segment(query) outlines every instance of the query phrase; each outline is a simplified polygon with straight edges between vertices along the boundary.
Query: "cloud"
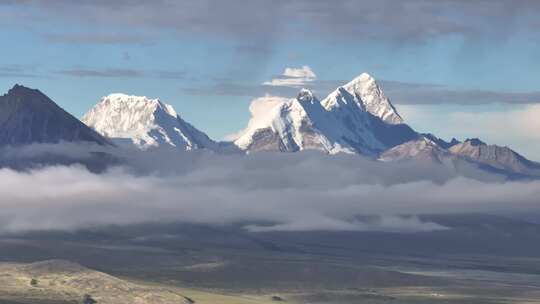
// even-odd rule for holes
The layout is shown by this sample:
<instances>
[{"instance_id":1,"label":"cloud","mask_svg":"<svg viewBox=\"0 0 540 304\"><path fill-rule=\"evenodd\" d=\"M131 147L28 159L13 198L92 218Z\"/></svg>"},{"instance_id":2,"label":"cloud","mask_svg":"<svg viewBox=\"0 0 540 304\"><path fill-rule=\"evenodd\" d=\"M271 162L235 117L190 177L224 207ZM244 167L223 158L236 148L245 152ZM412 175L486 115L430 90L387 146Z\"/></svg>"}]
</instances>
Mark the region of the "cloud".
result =
<instances>
[{"instance_id":1,"label":"cloud","mask_svg":"<svg viewBox=\"0 0 540 304\"><path fill-rule=\"evenodd\" d=\"M139 71L131 69L104 69L100 70L92 69L70 69L61 71L57 73L69 76L80 77L111 77L118 78L116 77L125 78L136 78L141 77L144 75Z\"/></svg>"},{"instance_id":2,"label":"cloud","mask_svg":"<svg viewBox=\"0 0 540 304\"><path fill-rule=\"evenodd\" d=\"M287 67L284 71L279 77L263 83L263 85L274 86L290 87L295 88L301 88L305 86L309 83L314 81L318 78L309 66L304 66L300 68L293 68Z\"/></svg>"},{"instance_id":3,"label":"cloud","mask_svg":"<svg viewBox=\"0 0 540 304\"><path fill-rule=\"evenodd\" d=\"M33 78L40 77L36 72L35 68L24 65L10 64L11 65L6 65L0 66L0 77L4 78Z\"/></svg>"},{"instance_id":4,"label":"cloud","mask_svg":"<svg viewBox=\"0 0 540 304\"><path fill-rule=\"evenodd\" d=\"M463 90L453 89L443 85L399 82L382 80L381 85L387 96L391 98L393 103L400 104L456 104L469 105L498 103L523 104L540 103L540 91L536 92L512 92L479 90Z\"/></svg>"},{"instance_id":5,"label":"cloud","mask_svg":"<svg viewBox=\"0 0 540 304\"><path fill-rule=\"evenodd\" d=\"M308 65L298 68L294 68L286 67L282 74L269 81L266 81L261 84L247 83L241 83L235 82L231 79L214 79L214 83L196 87L186 87L182 90L189 94L207 96L246 96L256 98L267 95L272 96L277 96L291 98L296 96L301 88L308 88L314 90L315 93L319 92L329 92L330 88L334 89L346 82L330 81L323 81L317 80L317 76Z\"/></svg>"},{"instance_id":6,"label":"cloud","mask_svg":"<svg viewBox=\"0 0 540 304\"><path fill-rule=\"evenodd\" d=\"M393 104L404 105L437 105L444 104L467 105L477 105L501 103L519 105L540 103L540 91L522 92L514 92L479 90L453 89L444 85L425 83L413 83L381 79L377 81L385 93L391 100ZM238 84L229 79L217 79L214 84L199 87L183 88L186 93L197 95L243 96L258 97L267 94L292 98L298 93L298 89L304 87L312 89L319 98L324 98L329 93L350 80L320 80L308 66L299 69L288 68L279 76L260 85L256 84Z\"/></svg>"},{"instance_id":7,"label":"cloud","mask_svg":"<svg viewBox=\"0 0 540 304\"><path fill-rule=\"evenodd\" d=\"M164 70L146 71L134 69L110 68L97 69L85 68L73 68L56 72L59 74L74 77L84 78L88 77L109 78L143 78L141 77L164 79L186 79L187 77L185 72L181 71L170 71Z\"/></svg>"},{"instance_id":8,"label":"cloud","mask_svg":"<svg viewBox=\"0 0 540 304\"><path fill-rule=\"evenodd\" d=\"M313 80L317 78L316 74L315 74L309 66L304 66L301 68L293 68L287 67L285 70L282 75L285 77L292 78L296 78L311 79Z\"/></svg>"},{"instance_id":9,"label":"cloud","mask_svg":"<svg viewBox=\"0 0 540 304\"><path fill-rule=\"evenodd\" d=\"M151 38L139 35L135 35L126 33L103 32L87 33L67 33L51 34L47 34L44 38L48 41L56 43L79 44L145 44L149 44L153 41Z\"/></svg>"},{"instance_id":10,"label":"cloud","mask_svg":"<svg viewBox=\"0 0 540 304\"><path fill-rule=\"evenodd\" d=\"M154 77L162 79L182 79L186 80L188 77L187 78L187 73L183 71L171 71L159 70L153 72Z\"/></svg>"},{"instance_id":11,"label":"cloud","mask_svg":"<svg viewBox=\"0 0 540 304\"><path fill-rule=\"evenodd\" d=\"M249 110L251 114L251 117L258 117L258 120L250 119L248 125L245 129L239 131L225 136L225 140L234 141L244 134L245 130L256 129L260 127L264 127L272 117L273 110L278 106L288 101L290 99L286 98L277 96L265 95L267 96L256 98L250 103ZM262 124L260 125L254 125L252 124Z\"/></svg>"},{"instance_id":12,"label":"cloud","mask_svg":"<svg viewBox=\"0 0 540 304\"><path fill-rule=\"evenodd\" d=\"M248 225L245 227L248 231L255 232L284 231L311 231L315 230L336 231L375 231L398 232L419 232L428 231L447 230L449 228L433 222L423 221L416 216L384 216L376 217L368 221L354 220L347 221L325 217L316 216L312 218L303 218L291 223L271 225Z\"/></svg>"},{"instance_id":13,"label":"cloud","mask_svg":"<svg viewBox=\"0 0 540 304\"><path fill-rule=\"evenodd\" d=\"M207 96L244 96L256 98L266 95L280 96L289 97L296 96L299 90L300 89L286 86L275 86L263 84L243 83L238 83L228 79L220 79L211 84L206 84L199 86L184 87L182 90L186 93L194 95Z\"/></svg>"},{"instance_id":14,"label":"cloud","mask_svg":"<svg viewBox=\"0 0 540 304\"><path fill-rule=\"evenodd\" d=\"M246 55L258 57L268 57L271 53L272 51L269 45L265 44L247 44L243 43L243 44L236 46L235 51L242 55Z\"/></svg>"},{"instance_id":15,"label":"cloud","mask_svg":"<svg viewBox=\"0 0 540 304\"><path fill-rule=\"evenodd\" d=\"M438 223L422 220L423 214L492 213L539 211L540 181L498 183L486 182L459 176L449 168L415 163L381 163L350 155L329 156L316 153L233 155L217 155L209 153L181 153L169 150L157 150L145 152L118 150L102 147L95 147L124 159L124 165L112 168L101 174L92 173L81 166L65 166L43 167L21 172L5 169L0 169L0 209L0 232L52 229L74 229L106 225L121 225L151 222L182 222L218 225L236 223L244 223L246 229L253 231L360 230L416 232L446 229ZM1 155L10 158L36 156L47 151L62 153L89 155L85 150L72 145L35 145L17 149Z\"/></svg>"},{"instance_id":16,"label":"cloud","mask_svg":"<svg viewBox=\"0 0 540 304\"><path fill-rule=\"evenodd\" d=\"M536 25L540 11L540 4L533 0L514 1L508 0L496 1L428 0L396 1L388 0L375 1L365 0L338 0L334 1L310 0L286 1L237 0L232 3L214 0L206 0L194 2L158 0L152 2L136 0L98 1L36 0L32 1L13 1L7 18L13 23L36 20L35 25L39 27L40 21L61 22L100 29L113 27L128 32L134 28L176 31L180 33L222 35L237 37L248 37L261 41L274 41L284 36L292 38L308 35L343 40L382 40L396 42L414 42L445 36L457 36L501 40L520 29L531 35L536 35Z\"/></svg>"}]
</instances>

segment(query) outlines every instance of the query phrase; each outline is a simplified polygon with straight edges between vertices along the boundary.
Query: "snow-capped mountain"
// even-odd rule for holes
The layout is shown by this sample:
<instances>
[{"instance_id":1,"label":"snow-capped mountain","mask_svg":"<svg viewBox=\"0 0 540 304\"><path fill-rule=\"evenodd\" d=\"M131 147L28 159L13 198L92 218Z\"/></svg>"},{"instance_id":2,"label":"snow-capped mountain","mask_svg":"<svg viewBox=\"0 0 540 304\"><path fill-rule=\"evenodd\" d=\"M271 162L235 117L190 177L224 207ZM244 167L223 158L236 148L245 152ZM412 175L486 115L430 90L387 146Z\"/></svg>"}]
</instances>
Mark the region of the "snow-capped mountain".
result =
<instances>
[{"instance_id":1,"label":"snow-capped mountain","mask_svg":"<svg viewBox=\"0 0 540 304\"><path fill-rule=\"evenodd\" d=\"M337 108L348 106L354 106L379 118L386 123L395 125L405 123L377 83L373 77L366 73L363 73L343 86L340 87L328 95L321 103L326 110L330 111Z\"/></svg>"},{"instance_id":2,"label":"snow-capped mountain","mask_svg":"<svg viewBox=\"0 0 540 304\"><path fill-rule=\"evenodd\" d=\"M248 151L286 151L291 152L311 149L324 151L331 154L343 152L348 153L357 153L371 156L375 156L387 149L418 137L418 134L405 124L393 106L372 77L364 73L347 84L337 89L322 101L318 100L311 91L305 89L301 90L297 97L289 100L273 97L266 97L255 100L250 107L252 117L247 127L234 142L240 149Z\"/></svg>"},{"instance_id":3,"label":"snow-capped mountain","mask_svg":"<svg viewBox=\"0 0 540 304\"><path fill-rule=\"evenodd\" d=\"M157 147L172 147L182 150L208 149L215 150L218 145L205 134L181 118L176 112L173 107L157 99L152 99L142 96L134 96L123 94L112 94L105 97L82 117L82 121L97 132L119 144L130 144L144 150Z\"/></svg>"},{"instance_id":4,"label":"snow-capped mountain","mask_svg":"<svg viewBox=\"0 0 540 304\"><path fill-rule=\"evenodd\" d=\"M11 145L15 146L36 143L57 143L62 141L69 142L91 142L106 146L110 142L91 129L60 107L48 97L38 90L32 89L19 85L15 85L8 93L0 97L0 146L7 145Z\"/></svg>"},{"instance_id":5,"label":"snow-capped mountain","mask_svg":"<svg viewBox=\"0 0 540 304\"><path fill-rule=\"evenodd\" d=\"M338 88L320 102L311 91L303 89L294 100L267 96L255 100L250 106L251 118L246 129L233 141L240 149L248 152L261 151L283 151L292 152L304 150L317 150L332 154L339 153L356 153L370 156L382 161L397 161L412 160L440 164L457 171L466 170L470 172L480 170L492 172L511 178L530 176L540 176L540 164L530 161L508 148L484 144L478 140L468 140L461 142L454 138L448 142L431 134L418 134L407 125L374 79L369 74L363 73L348 83Z\"/></svg>"},{"instance_id":6,"label":"snow-capped mountain","mask_svg":"<svg viewBox=\"0 0 540 304\"><path fill-rule=\"evenodd\" d=\"M265 97L255 100L250 106L250 110L253 116L247 127L234 142L240 149L248 151L282 151L293 152L308 149L320 150L331 153L344 152L355 152L348 146L342 146L331 137L332 132L321 132L322 126L329 126L332 122L330 117L317 99L313 95L311 91L303 89L296 98L288 100L274 97Z\"/></svg>"},{"instance_id":7,"label":"snow-capped mountain","mask_svg":"<svg viewBox=\"0 0 540 304\"><path fill-rule=\"evenodd\" d=\"M255 100L250 106L252 117L247 127L232 144L216 143L205 134L182 119L173 108L157 99L121 94L112 94L101 99L83 118L84 124L62 109L40 91L16 85L6 94L0 97L0 146L10 145L15 146L34 143L91 142L106 146L104 151L112 147L111 143L134 145L143 150L155 147L172 147L183 151L187 150L206 149L219 152L235 152L239 149L246 152L263 151L280 151L293 152L305 150L317 150L331 154L341 153L362 154L385 162L412 160L438 164L457 172L478 176L478 172L505 178L540 178L540 164L529 160L509 148L486 144L478 139L468 139L463 142L453 139L449 142L430 134L419 134L408 127L372 77L364 73L347 84L337 89L320 102L311 91L304 89L293 99L266 96ZM41 163L67 164L80 162L99 170L104 169L107 164L119 162L107 153L89 146L88 157L70 159L60 155L48 155L34 159L24 159L13 161L0 157L0 167L26 168Z\"/></svg>"}]
</instances>

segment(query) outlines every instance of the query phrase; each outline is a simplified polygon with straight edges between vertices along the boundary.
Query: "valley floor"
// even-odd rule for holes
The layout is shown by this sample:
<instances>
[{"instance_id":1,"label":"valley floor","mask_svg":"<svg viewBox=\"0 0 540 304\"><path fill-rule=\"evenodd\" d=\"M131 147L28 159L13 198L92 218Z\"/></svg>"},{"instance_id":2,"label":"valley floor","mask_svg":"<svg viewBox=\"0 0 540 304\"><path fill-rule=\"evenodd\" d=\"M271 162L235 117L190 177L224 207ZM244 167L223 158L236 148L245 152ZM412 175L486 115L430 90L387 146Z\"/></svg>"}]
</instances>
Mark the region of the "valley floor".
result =
<instances>
[{"instance_id":1,"label":"valley floor","mask_svg":"<svg viewBox=\"0 0 540 304\"><path fill-rule=\"evenodd\" d=\"M509 219L471 216L467 221L463 216L457 221L450 218L434 218L452 230L412 234L356 232L249 233L237 227L208 227L192 225L150 225L127 227L115 227L69 233L44 233L0 237L0 304L46 304L81 303L86 293L99 303L217 303L221 304L292 303L348 304L357 303L473 303L477 304L526 303L540 303L540 224Z\"/></svg>"}]
</instances>

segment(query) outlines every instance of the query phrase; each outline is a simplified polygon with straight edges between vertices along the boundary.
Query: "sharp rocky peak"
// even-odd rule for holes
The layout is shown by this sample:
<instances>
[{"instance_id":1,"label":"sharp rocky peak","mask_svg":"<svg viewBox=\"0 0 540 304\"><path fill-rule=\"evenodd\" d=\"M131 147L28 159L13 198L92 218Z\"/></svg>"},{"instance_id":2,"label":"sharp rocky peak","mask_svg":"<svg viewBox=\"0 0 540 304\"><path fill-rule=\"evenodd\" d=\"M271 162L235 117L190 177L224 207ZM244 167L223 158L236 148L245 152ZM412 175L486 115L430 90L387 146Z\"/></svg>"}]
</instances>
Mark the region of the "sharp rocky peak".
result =
<instances>
[{"instance_id":1,"label":"sharp rocky peak","mask_svg":"<svg viewBox=\"0 0 540 304\"><path fill-rule=\"evenodd\" d=\"M376 81L370 74L366 73L362 73L349 82L342 87L347 88L362 86L364 87L371 86L378 86L377 82Z\"/></svg>"},{"instance_id":2,"label":"sharp rocky peak","mask_svg":"<svg viewBox=\"0 0 540 304\"><path fill-rule=\"evenodd\" d=\"M59 106L52 100L40 91L17 84L5 94L0 97L0 136L0 146L7 145L11 145L15 146L38 143L78 142L83 141L96 143L102 145L109 145L108 141L82 123Z\"/></svg>"},{"instance_id":3,"label":"sharp rocky peak","mask_svg":"<svg viewBox=\"0 0 540 304\"><path fill-rule=\"evenodd\" d=\"M389 124L395 125L405 123L382 90L375 79L367 73L363 73L346 84L338 88L320 103L328 110L339 107L343 105L352 106L354 105Z\"/></svg>"},{"instance_id":4,"label":"sharp rocky peak","mask_svg":"<svg viewBox=\"0 0 540 304\"><path fill-rule=\"evenodd\" d=\"M254 151L269 150L292 151L311 149L321 150L330 153L359 153L374 157L384 150L417 137L417 133L402 122L401 118L397 113L375 81L369 74L364 73L345 85L338 88L322 101L318 100L310 90L302 89L294 99L277 102L261 103L259 99L251 105L252 117L247 127L234 142L241 150Z\"/></svg>"},{"instance_id":5,"label":"sharp rocky peak","mask_svg":"<svg viewBox=\"0 0 540 304\"><path fill-rule=\"evenodd\" d=\"M465 140L465 143L467 143L471 145L472 146L483 146L487 145L487 144L478 138L469 138Z\"/></svg>"},{"instance_id":6,"label":"sharp rocky peak","mask_svg":"<svg viewBox=\"0 0 540 304\"><path fill-rule=\"evenodd\" d=\"M301 89L296 98L298 101L303 102L313 102L315 99L313 92L311 90L303 88L304 89Z\"/></svg>"},{"instance_id":7,"label":"sharp rocky peak","mask_svg":"<svg viewBox=\"0 0 540 304\"><path fill-rule=\"evenodd\" d=\"M49 99L42 92L36 89L29 88L25 86L17 84L16 84L7 92L9 93L2 95L5 96L20 98L34 97L38 96L43 99ZM21 100L26 100L24 99L18 99Z\"/></svg>"}]
</instances>

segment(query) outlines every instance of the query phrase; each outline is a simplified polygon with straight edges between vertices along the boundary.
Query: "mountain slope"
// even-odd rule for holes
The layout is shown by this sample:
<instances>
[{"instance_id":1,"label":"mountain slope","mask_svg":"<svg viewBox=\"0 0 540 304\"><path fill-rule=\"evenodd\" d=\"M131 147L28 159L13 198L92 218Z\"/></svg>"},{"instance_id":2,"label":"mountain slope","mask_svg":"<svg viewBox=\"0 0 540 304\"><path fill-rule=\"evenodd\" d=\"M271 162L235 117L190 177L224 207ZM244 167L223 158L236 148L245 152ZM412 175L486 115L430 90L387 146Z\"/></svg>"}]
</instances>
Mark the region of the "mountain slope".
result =
<instances>
[{"instance_id":1,"label":"mountain slope","mask_svg":"<svg viewBox=\"0 0 540 304\"><path fill-rule=\"evenodd\" d=\"M82 121L102 135L113 140L118 143L130 143L143 150L154 147L172 147L182 150L208 149L215 150L219 146L205 134L182 119L170 105L164 103L158 99L151 99L141 96L133 96L122 94L112 94L105 97L82 117Z\"/></svg>"},{"instance_id":2,"label":"mountain slope","mask_svg":"<svg viewBox=\"0 0 540 304\"><path fill-rule=\"evenodd\" d=\"M460 142L454 139L449 143L430 134L421 135L419 139L410 141L394 147L386 151L380 155L379 160L388 162L391 161L403 161L412 160L427 163L443 165L454 170L463 175L477 178L482 171L485 174L494 174L509 179L536 178L540 177L540 164L528 160L509 148L492 145L488 145L477 139L468 139L464 142Z\"/></svg>"},{"instance_id":3,"label":"mountain slope","mask_svg":"<svg viewBox=\"0 0 540 304\"><path fill-rule=\"evenodd\" d=\"M448 149L453 154L458 155L467 159L493 168L510 172L517 174L532 175L540 176L540 164L529 160L511 149L507 147L503 147L495 145L489 145L475 138L473 139L468 139L461 143L452 146Z\"/></svg>"},{"instance_id":4,"label":"mountain slope","mask_svg":"<svg viewBox=\"0 0 540 304\"><path fill-rule=\"evenodd\" d=\"M110 144L107 140L61 108L49 98L38 90L30 89L16 84L8 93L0 97L0 146L9 145L15 146L36 143L57 143L62 141L73 142L83 141L96 143L102 145Z\"/></svg>"},{"instance_id":5,"label":"mountain slope","mask_svg":"<svg viewBox=\"0 0 540 304\"><path fill-rule=\"evenodd\" d=\"M15 303L92 303L92 301L84 302L89 297L94 299L95 303L138 303L143 304L194 303L191 299L183 295L176 290L154 285L146 285L129 282L98 271L92 270L75 263L61 260L50 260L28 264L18 264L0 263L0 303L5 299L9 302L12 298Z\"/></svg>"},{"instance_id":6,"label":"mountain slope","mask_svg":"<svg viewBox=\"0 0 540 304\"><path fill-rule=\"evenodd\" d=\"M248 151L285 151L292 152L311 149L323 151L331 154L343 152L348 153L357 153L371 156L375 156L387 149L418 137L417 133L407 126L371 76L363 74L349 83L337 89L322 101L313 96L311 91L304 89L298 94L297 98L288 100L274 97L260 98L254 101L250 107L252 117L247 127L234 142L240 149Z\"/></svg>"},{"instance_id":7,"label":"mountain slope","mask_svg":"<svg viewBox=\"0 0 540 304\"><path fill-rule=\"evenodd\" d=\"M389 149L380 155L379 160L386 161L397 161L413 159L417 160L430 161L438 163L442 163L451 156L451 153L440 146L434 141L429 138L423 136L418 139L407 142Z\"/></svg>"}]
</instances>

